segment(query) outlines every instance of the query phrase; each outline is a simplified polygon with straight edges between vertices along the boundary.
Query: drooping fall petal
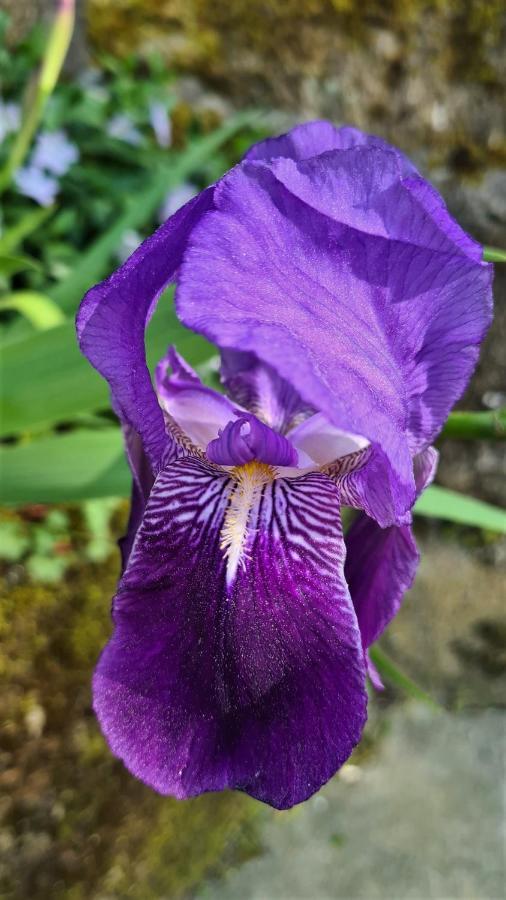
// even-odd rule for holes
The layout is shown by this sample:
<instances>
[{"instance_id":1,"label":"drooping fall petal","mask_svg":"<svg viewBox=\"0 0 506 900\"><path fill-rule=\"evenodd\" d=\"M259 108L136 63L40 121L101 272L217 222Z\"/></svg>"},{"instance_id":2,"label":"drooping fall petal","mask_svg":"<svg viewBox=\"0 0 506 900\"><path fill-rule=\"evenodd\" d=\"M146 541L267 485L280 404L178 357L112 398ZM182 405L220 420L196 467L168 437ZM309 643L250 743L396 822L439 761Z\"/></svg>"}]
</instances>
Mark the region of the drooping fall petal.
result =
<instances>
[{"instance_id":1,"label":"drooping fall petal","mask_svg":"<svg viewBox=\"0 0 506 900\"><path fill-rule=\"evenodd\" d=\"M94 706L111 747L133 773L161 792L185 798L211 789L238 788L281 809L306 799L326 781L347 758L360 736L366 716L365 671L360 635L343 574L344 546L336 504L336 489L326 477L314 473L294 480L262 480L242 487L212 467L192 459L180 459L158 475L128 567L114 603L114 633L99 662L94 683ZM250 509L246 534L241 535L241 506L246 501ZM225 536L243 547L230 546L228 558L221 547ZM241 489L247 492L234 500L234 492ZM237 517L226 525L231 511Z\"/></svg>"}]
</instances>

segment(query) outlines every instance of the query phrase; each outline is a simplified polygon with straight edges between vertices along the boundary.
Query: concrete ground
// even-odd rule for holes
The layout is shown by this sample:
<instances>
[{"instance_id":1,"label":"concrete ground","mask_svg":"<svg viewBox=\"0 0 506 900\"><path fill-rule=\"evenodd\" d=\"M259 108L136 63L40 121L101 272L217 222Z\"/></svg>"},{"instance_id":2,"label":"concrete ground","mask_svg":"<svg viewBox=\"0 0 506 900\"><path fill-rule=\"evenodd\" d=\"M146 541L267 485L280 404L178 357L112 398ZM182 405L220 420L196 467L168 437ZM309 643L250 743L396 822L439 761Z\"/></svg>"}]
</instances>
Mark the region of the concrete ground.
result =
<instances>
[{"instance_id":1,"label":"concrete ground","mask_svg":"<svg viewBox=\"0 0 506 900\"><path fill-rule=\"evenodd\" d=\"M262 839L265 853L230 872L222 881L209 884L198 893L199 900L350 900L357 898L364 900L503 900L506 886L504 785L506 714L495 709L457 715L429 711L426 707L406 704L393 710L387 732L375 752L360 765L348 765L316 797L290 812L267 817Z\"/></svg>"}]
</instances>

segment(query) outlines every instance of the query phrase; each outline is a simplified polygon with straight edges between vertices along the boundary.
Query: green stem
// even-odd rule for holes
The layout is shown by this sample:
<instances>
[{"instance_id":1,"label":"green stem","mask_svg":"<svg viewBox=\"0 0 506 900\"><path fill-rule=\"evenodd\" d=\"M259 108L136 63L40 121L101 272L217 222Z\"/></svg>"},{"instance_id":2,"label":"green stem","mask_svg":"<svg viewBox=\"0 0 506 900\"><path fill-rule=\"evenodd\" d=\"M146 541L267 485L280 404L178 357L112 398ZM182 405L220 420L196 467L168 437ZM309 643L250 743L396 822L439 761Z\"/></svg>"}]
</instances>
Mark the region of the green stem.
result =
<instances>
[{"instance_id":1,"label":"green stem","mask_svg":"<svg viewBox=\"0 0 506 900\"><path fill-rule=\"evenodd\" d=\"M47 101L53 91L57 81L69 46L73 31L75 10L74 5L74 0L60 0L59 9L49 36L45 53L42 62L38 78L28 94L25 107L23 120L6 163L0 174L0 194L8 187L16 170L22 163L25 158L42 115Z\"/></svg>"},{"instance_id":2,"label":"green stem","mask_svg":"<svg viewBox=\"0 0 506 900\"><path fill-rule=\"evenodd\" d=\"M450 415L441 434L441 438L476 439L489 439L502 440L506 439L506 407L495 411L473 412L455 412Z\"/></svg>"},{"instance_id":3,"label":"green stem","mask_svg":"<svg viewBox=\"0 0 506 900\"><path fill-rule=\"evenodd\" d=\"M393 663L391 659L376 645L369 648L369 655L381 676L398 687L411 697L418 700L435 709L440 710L439 704L435 701Z\"/></svg>"},{"instance_id":4,"label":"green stem","mask_svg":"<svg viewBox=\"0 0 506 900\"><path fill-rule=\"evenodd\" d=\"M489 262L498 263L502 263L506 262L506 250L490 246L483 246L483 260Z\"/></svg>"}]
</instances>

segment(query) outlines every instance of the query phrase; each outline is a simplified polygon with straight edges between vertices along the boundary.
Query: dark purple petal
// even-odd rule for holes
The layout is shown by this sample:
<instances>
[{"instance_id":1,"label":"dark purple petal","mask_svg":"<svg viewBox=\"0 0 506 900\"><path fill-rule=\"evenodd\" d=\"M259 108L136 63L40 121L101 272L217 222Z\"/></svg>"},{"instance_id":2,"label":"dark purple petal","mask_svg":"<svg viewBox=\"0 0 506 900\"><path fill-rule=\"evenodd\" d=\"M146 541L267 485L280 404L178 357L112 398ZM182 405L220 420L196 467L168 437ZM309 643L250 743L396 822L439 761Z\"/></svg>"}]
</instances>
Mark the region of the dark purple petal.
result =
<instances>
[{"instance_id":1,"label":"dark purple petal","mask_svg":"<svg viewBox=\"0 0 506 900\"><path fill-rule=\"evenodd\" d=\"M297 465L298 457L297 451L287 439L257 419L253 414L238 414L238 418L228 423L219 437L208 444L206 454L209 460L220 465L233 466L241 465L256 460L270 465L292 467Z\"/></svg>"},{"instance_id":2,"label":"dark purple petal","mask_svg":"<svg viewBox=\"0 0 506 900\"><path fill-rule=\"evenodd\" d=\"M228 422L242 411L224 395L204 385L197 374L172 347L158 365L155 374L156 390L161 406L171 419L175 421L184 434L198 447L204 450L209 442L218 436L220 429L225 428ZM167 421L168 432L172 431L170 421Z\"/></svg>"},{"instance_id":3,"label":"dark purple petal","mask_svg":"<svg viewBox=\"0 0 506 900\"><path fill-rule=\"evenodd\" d=\"M162 793L186 798L205 791L238 788L278 808L287 808L309 797L341 766L360 738L366 715L365 671L360 636L343 574L343 543L334 485L322 475L312 474L288 481L280 479L261 485L253 502L243 558L226 581L231 556L226 559L220 545L238 484L199 461L182 458L162 471L156 480L129 564L114 604L115 633L100 659L94 681L94 707L112 749L135 775Z\"/></svg>"},{"instance_id":4,"label":"dark purple petal","mask_svg":"<svg viewBox=\"0 0 506 900\"><path fill-rule=\"evenodd\" d=\"M364 649L375 642L399 610L403 596L413 582L419 560L419 556L410 525L392 526L384 529L362 512L357 518L346 536L347 551L345 573L358 620Z\"/></svg>"},{"instance_id":5,"label":"dark purple petal","mask_svg":"<svg viewBox=\"0 0 506 900\"><path fill-rule=\"evenodd\" d=\"M188 203L151 236L112 276L89 291L81 303L77 319L77 330L81 350L100 373L108 380L112 393L114 406L123 421L129 424L140 436L154 472L158 469L169 439L165 430L162 412L159 406L146 363L144 339L145 328L159 295L175 277L192 229L206 211L212 207L214 189L210 188Z\"/></svg>"},{"instance_id":6,"label":"dark purple petal","mask_svg":"<svg viewBox=\"0 0 506 900\"><path fill-rule=\"evenodd\" d=\"M250 160L263 160L268 161L279 157L283 157L295 160L302 160L310 158L331 150L344 150L360 146L369 146L392 150L396 153L403 171L407 174L417 172L411 162L400 152L378 137L364 133L354 127L344 126L337 128L329 122L324 120L307 122L295 127L289 132L277 137L269 138L254 145L249 149L244 158Z\"/></svg>"},{"instance_id":7,"label":"dark purple petal","mask_svg":"<svg viewBox=\"0 0 506 900\"><path fill-rule=\"evenodd\" d=\"M370 646L380 635L399 609L404 594L413 582L419 560L419 556L410 524L411 515L400 527L381 528L374 520L362 513L355 521L346 537L347 554L345 571L365 647ZM414 458L414 469L417 497L421 494L434 478L439 455L435 448L429 447ZM371 505L367 487L373 488L379 481L369 475L368 484L365 475L369 465L374 466L374 460L369 460L362 470L362 487L365 504L349 503L350 493L346 494L346 478L338 486L342 502L357 506L370 512ZM382 682L369 659L368 671L375 687ZM359 484L361 474L358 470L356 477Z\"/></svg>"},{"instance_id":8,"label":"dark purple petal","mask_svg":"<svg viewBox=\"0 0 506 900\"><path fill-rule=\"evenodd\" d=\"M312 411L288 381L284 379L269 365L262 362L252 353L230 350L222 350L221 378L226 390L235 401L253 413L272 428L283 434L292 427L299 417L309 415Z\"/></svg>"},{"instance_id":9,"label":"dark purple petal","mask_svg":"<svg viewBox=\"0 0 506 900\"><path fill-rule=\"evenodd\" d=\"M406 434L408 409L402 369L390 348L390 314L385 296L368 282L366 269L358 272L364 258L364 238L352 229L345 229L294 198L263 166L250 162L227 175L214 196L218 211L208 214L194 231L181 271L176 300L179 315L186 324L222 346L253 352L292 384L308 405L323 412L337 427L380 443L389 462L396 485L395 510L401 515L413 504L414 488L411 459Z\"/></svg>"}]
</instances>

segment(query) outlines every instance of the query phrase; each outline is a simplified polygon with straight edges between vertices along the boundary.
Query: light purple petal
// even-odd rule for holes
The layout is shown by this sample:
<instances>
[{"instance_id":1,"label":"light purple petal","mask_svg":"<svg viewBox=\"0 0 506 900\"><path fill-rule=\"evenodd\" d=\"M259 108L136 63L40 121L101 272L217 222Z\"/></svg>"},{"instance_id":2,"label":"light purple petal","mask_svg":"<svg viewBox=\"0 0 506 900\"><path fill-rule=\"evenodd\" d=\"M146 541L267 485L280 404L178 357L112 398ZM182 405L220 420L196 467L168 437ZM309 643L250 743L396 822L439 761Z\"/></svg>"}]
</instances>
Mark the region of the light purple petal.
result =
<instances>
[{"instance_id":1,"label":"light purple petal","mask_svg":"<svg viewBox=\"0 0 506 900\"><path fill-rule=\"evenodd\" d=\"M171 122L166 104L160 101L152 101L149 105L149 116L151 125L155 134L156 140L160 147L167 148L171 145L172 137L172 129Z\"/></svg>"},{"instance_id":2,"label":"light purple petal","mask_svg":"<svg viewBox=\"0 0 506 900\"><path fill-rule=\"evenodd\" d=\"M205 450L209 442L218 437L220 429L224 429L227 425L241 410L226 397L203 384L196 372L185 362L175 349L170 347L166 357L158 364L156 372L156 389L161 406L198 448Z\"/></svg>"},{"instance_id":3,"label":"light purple petal","mask_svg":"<svg viewBox=\"0 0 506 900\"><path fill-rule=\"evenodd\" d=\"M356 612L365 649L375 642L398 611L405 593L413 582L419 560L419 556L410 525L392 526L384 529L362 512L357 518L346 536L347 551L345 573Z\"/></svg>"},{"instance_id":4,"label":"light purple petal","mask_svg":"<svg viewBox=\"0 0 506 900\"><path fill-rule=\"evenodd\" d=\"M205 211L211 208L213 200L213 189L209 188L191 201L162 226L108 279L91 289L82 301L77 318L77 329L81 350L95 367L110 383L115 408L124 422L129 423L140 436L153 469L156 473L168 442L163 417L146 363L144 339L145 327L160 294L175 277L191 231Z\"/></svg>"},{"instance_id":5,"label":"light purple petal","mask_svg":"<svg viewBox=\"0 0 506 900\"><path fill-rule=\"evenodd\" d=\"M76 163L79 158L79 149L68 138L66 133L62 130L51 132L44 132L38 135L32 159L32 164L54 175L61 176L65 175L72 165Z\"/></svg>"},{"instance_id":6,"label":"light purple petal","mask_svg":"<svg viewBox=\"0 0 506 900\"><path fill-rule=\"evenodd\" d=\"M363 236L310 209L281 186L263 165L250 163L232 171L218 186L215 199L218 210L208 214L195 230L181 270L176 297L177 310L184 323L224 347L253 352L293 386L307 404L324 413L336 427L380 443L392 469L392 478L397 486L393 502L399 515L411 506L415 496L411 460L406 434L407 400L402 370L390 347L390 312L387 297L365 278L369 267Z\"/></svg>"},{"instance_id":7,"label":"light purple petal","mask_svg":"<svg viewBox=\"0 0 506 900\"><path fill-rule=\"evenodd\" d=\"M482 262L482 247L465 233L449 214L442 199L434 189L418 175L402 176L397 152L374 146L324 154L317 158L300 162L284 159L272 161L272 170L285 187L311 207L362 234L363 252L359 263L353 265L357 276L369 282L372 302L380 310L379 296L383 297L382 326L388 332L391 351L403 373L409 409L408 428L412 452L420 451L436 437L453 405L463 392L477 361L480 345L491 322L493 266Z\"/></svg>"},{"instance_id":8,"label":"light purple petal","mask_svg":"<svg viewBox=\"0 0 506 900\"><path fill-rule=\"evenodd\" d=\"M240 413L235 421L229 422L217 438L209 443L206 452L208 459L220 465L231 466L239 466L255 460L272 466L291 467L297 466L298 458L297 452L293 446L286 438L263 423L253 415L248 413Z\"/></svg>"},{"instance_id":9,"label":"light purple petal","mask_svg":"<svg viewBox=\"0 0 506 900\"><path fill-rule=\"evenodd\" d=\"M288 482L281 479L264 486L253 506L245 557L227 589L225 556L219 546L234 484L207 465L189 459L177 461L158 475L129 564L114 604L115 633L100 659L94 681L94 706L111 748L135 775L160 792L182 798L213 790L237 788L280 809L305 800L333 775L359 740L366 716L365 669L360 637L343 574L343 545L334 486L323 475L308 475Z\"/></svg>"},{"instance_id":10,"label":"light purple petal","mask_svg":"<svg viewBox=\"0 0 506 900\"><path fill-rule=\"evenodd\" d=\"M321 466L331 463L343 457L363 449L368 445L368 441L362 437L344 432L334 426L320 413L316 413L288 432L287 437L295 448L304 452L316 463Z\"/></svg>"},{"instance_id":11,"label":"light purple petal","mask_svg":"<svg viewBox=\"0 0 506 900\"><path fill-rule=\"evenodd\" d=\"M365 133L353 127L348 126L336 127L330 122L323 120L317 120L304 123L295 127L288 132L278 137L269 138L252 146L245 155L244 159L255 160L270 160L280 157L296 160L304 160L331 150L344 150L360 146L369 146L392 150L393 148L380 138ZM415 173L416 169L410 161L399 151L395 149L396 154L403 171L407 174Z\"/></svg>"},{"instance_id":12,"label":"light purple petal","mask_svg":"<svg viewBox=\"0 0 506 900\"><path fill-rule=\"evenodd\" d=\"M116 139L121 140L133 146L140 146L144 140L141 133L134 124L132 119L126 114L119 113L113 116L108 123L106 130L108 135Z\"/></svg>"},{"instance_id":13,"label":"light purple petal","mask_svg":"<svg viewBox=\"0 0 506 900\"><path fill-rule=\"evenodd\" d=\"M222 381L228 393L242 406L248 409L272 428L284 435L300 417L309 415L312 411L288 381L284 379L269 365L262 362L252 353L230 350L222 350L221 376Z\"/></svg>"},{"instance_id":14,"label":"light purple petal","mask_svg":"<svg viewBox=\"0 0 506 900\"><path fill-rule=\"evenodd\" d=\"M59 184L57 179L47 174L37 167L33 165L17 169L14 175L14 181L20 193L34 200L42 206L50 206L54 201L59 189Z\"/></svg>"}]
</instances>

